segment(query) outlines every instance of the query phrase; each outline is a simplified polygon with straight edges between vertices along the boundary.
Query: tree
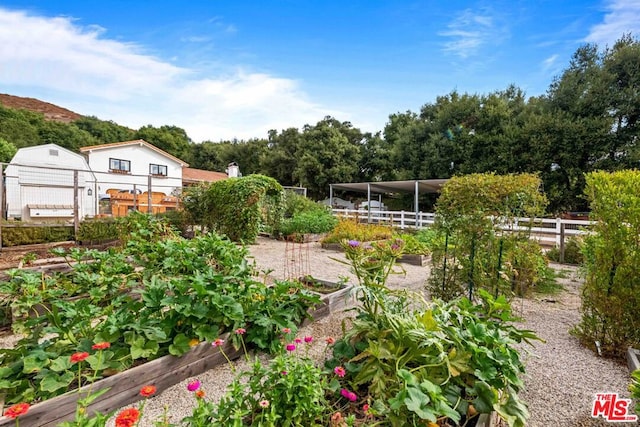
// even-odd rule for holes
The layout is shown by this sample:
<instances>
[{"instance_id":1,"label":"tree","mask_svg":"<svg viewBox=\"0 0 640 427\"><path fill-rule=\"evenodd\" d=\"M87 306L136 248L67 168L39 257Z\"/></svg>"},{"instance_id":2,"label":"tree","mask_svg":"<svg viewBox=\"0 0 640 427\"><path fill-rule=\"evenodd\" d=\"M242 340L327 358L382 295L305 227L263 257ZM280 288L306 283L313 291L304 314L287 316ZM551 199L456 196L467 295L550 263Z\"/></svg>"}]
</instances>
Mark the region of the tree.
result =
<instances>
[{"instance_id":1,"label":"tree","mask_svg":"<svg viewBox=\"0 0 640 427\"><path fill-rule=\"evenodd\" d=\"M348 182L358 178L358 168L360 160L360 149L361 133L358 139L359 131L355 130L348 121L341 123L331 117L327 117L313 126L305 125L297 154L297 164L294 171L294 177L302 186L307 188L309 197L323 198L329 194L329 185L333 183Z\"/></svg>"},{"instance_id":2,"label":"tree","mask_svg":"<svg viewBox=\"0 0 640 427\"><path fill-rule=\"evenodd\" d=\"M0 137L0 163L9 163L17 152L17 148L11 143Z\"/></svg>"},{"instance_id":3,"label":"tree","mask_svg":"<svg viewBox=\"0 0 640 427\"><path fill-rule=\"evenodd\" d=\"M176 126L170 126L166 125L156 128L151 125L147 125L140 128L134 135L134 139L142 139L178 158L189 163L191 160L191 140L188 136L185 130Z\"/></svg>"},{"instance_id":4,"label":"tree","mask_svg":"<svg viewBox=\"0 0 640 427\"><path fill-rule=\"evenodd\" d=\"M96 138L101 143L111 143L116 142L129 141L134 139L135 131L126 127L119 125L112 121L104 121L92 116L83 116L72 123L79 128L87 132Z\"/></svg>"}]
</instances>

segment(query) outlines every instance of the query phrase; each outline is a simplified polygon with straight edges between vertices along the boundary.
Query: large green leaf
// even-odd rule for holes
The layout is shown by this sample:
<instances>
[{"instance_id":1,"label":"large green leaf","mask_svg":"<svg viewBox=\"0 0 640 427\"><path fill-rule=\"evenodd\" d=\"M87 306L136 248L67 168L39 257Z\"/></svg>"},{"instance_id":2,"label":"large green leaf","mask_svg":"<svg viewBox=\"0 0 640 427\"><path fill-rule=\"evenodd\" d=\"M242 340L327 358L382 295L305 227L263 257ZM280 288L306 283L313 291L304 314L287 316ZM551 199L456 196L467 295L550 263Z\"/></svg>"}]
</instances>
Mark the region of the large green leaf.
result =
<instances>
[{"instance_id":1,"label":"large green leaf","mask_svg":"<svg viewBox=\"0 0 640 427\"><path fill-rule=\"evenodd\" d=\"M27 374L37 372L49 364L50 360L47 358L42 358L37 355L27 355L23 360L23 373Z\"/></svg>"},{"instance_id":2,"label":"large green leaf","mask_svg":"<svg viewBox=\"0 0 640 427\"><path fill-rule=\"evenodd\" d=\"M175 356L180 356L184 354L190 350L190 339L184 334L180 333L174 338L173 342L169 347L169 353Z\"/></svg>"},{"instance_id":3,"label":"large green leaf","mask_svg":"<svg viewBox=\"0 0 640 427\"><path fill-rule=\"evenodd\" d=\"M40 383L40 390L52 393L69 386L75 378L74 372L68 371L61 374L50 372L44 377Z\"/></svg>"},{"instance_id":4,"label":"large green leaf","mask_svg":"<svg viewBox=\"0 0 640 427\"><path fill-rule=\"evenodd\" d=\"M51 363L49 367L52 370L56 372L62 372L70 369L72 365L72 364L69 357L67 356L60 356L55 359L51 360Z\"/></svg>"}]
</instances>

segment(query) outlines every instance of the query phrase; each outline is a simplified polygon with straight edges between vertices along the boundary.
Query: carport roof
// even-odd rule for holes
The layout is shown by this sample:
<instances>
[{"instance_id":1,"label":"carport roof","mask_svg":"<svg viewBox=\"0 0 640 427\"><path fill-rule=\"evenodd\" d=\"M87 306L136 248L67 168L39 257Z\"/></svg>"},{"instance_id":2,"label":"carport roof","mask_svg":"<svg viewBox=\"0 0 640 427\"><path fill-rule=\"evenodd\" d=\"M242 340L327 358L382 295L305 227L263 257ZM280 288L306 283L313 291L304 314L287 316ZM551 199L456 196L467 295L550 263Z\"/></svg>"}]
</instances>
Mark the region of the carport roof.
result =
<instances>
[{"instance_id":1,"label":"carport roof","mask_svg":"<svg viewBox=\"0 0 640 427\"><path fill-rule=\"evenodd\" d=\"M367 193L369 188L372 193L392 193L401 192L416 193L416 184L418 194L429 193L435 193L439 192L442 186L448 179L430 179L428 180L413 180L391 181L372 182L352 183L343 183L331 184L332 189Z\"/></svg>"}]
</instances>

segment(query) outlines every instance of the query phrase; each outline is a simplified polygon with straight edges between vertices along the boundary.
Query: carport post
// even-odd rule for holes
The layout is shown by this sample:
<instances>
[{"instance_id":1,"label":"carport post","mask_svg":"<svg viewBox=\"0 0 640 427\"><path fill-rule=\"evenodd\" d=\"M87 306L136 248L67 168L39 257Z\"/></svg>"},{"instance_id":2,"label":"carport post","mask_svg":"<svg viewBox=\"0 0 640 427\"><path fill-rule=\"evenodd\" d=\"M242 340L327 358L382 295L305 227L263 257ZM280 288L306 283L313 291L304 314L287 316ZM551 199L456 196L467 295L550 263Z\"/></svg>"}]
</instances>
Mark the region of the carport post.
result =
<instances>
[{"instance_id":1,"label":"carport post","mask_svg":"<svg viewBox=\"0 0 640 427\"><path fill-rule=\"evenodd\" d=\"M419 201L419 183L416 179L415 184L414 204L415 212L415 221L414 226L417 230L421 224L419 224L419 205L418 207Z\"/></svg>"},{"instance_id":2,"label":"carport post","mask_svg":"<svg viewBox=\"0 0 640 427\"><path fill-rule=\"evenodd\" d=\"M329 203L330 209L333 210L333 186L334 185L330 184L330 188Z\"/></svg>"},{"instance_id":3,"label":"carport post","mask_svg":"<svg viewBox=\"0 0 640 427\"><path fill-rule=\"evenodd\" d=\"M371 223L371 190L370 183L367 183L367 188L368 212L368 218L367 222L370 223Z\"/></svg>"}]
</instances>

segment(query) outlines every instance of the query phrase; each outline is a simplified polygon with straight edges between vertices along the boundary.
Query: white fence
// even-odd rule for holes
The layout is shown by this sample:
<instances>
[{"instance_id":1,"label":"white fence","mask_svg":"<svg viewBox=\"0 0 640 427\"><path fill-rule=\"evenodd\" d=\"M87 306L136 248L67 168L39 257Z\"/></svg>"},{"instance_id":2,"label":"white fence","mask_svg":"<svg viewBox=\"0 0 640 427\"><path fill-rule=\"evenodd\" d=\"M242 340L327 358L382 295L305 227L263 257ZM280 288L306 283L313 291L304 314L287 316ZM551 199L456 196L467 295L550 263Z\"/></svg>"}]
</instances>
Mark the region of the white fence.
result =
<instances>
[{"instance_id":1,"label":"white fence","mask_svg":"<svg viewBox=\"0 0 640 427\"><path fill-rule=\"evenodd\" d=\"M539 241L541 245L563 247L566 237L585 234L593 223L592 221L555 218L518 218L517 223L503 226L504 231L530 231L533 238ZM431 226L435 221L435 213L430 213L403 211L391 211L339 209L332 209L333 214L342 218L356 219L361 222L385 224L402 229L412 228L417 229Z\"/></svg>"}]
</instances>

